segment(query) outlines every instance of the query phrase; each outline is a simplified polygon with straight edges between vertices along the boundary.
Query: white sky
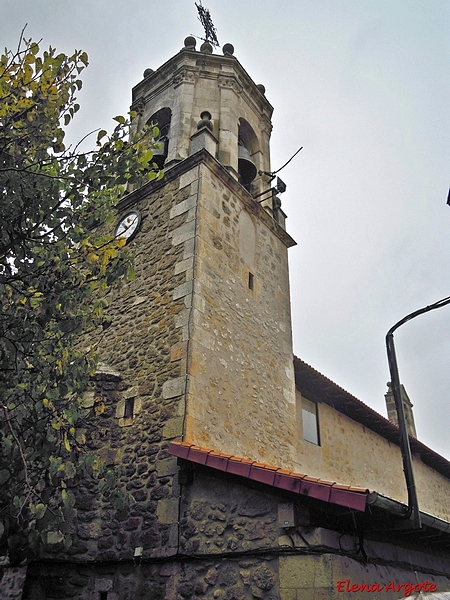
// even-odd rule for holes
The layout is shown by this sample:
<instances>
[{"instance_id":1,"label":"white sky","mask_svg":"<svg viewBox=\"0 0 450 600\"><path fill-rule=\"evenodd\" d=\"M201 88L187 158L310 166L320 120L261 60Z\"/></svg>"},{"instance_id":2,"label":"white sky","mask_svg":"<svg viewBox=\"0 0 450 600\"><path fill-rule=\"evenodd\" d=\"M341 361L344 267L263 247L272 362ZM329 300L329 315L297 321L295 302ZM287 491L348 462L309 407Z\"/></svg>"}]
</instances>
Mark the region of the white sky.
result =
<instances>
[{"instance_id":1,"label":"white sky","mask_svg":"<svg viewBox=\"0 0 450 600\"><path fill-rule=\"evenodd\" d=\"M272 143L272 169L280 167L302 144L303 150L280 174L289 188L282 198L288 230L299 245L290 251L294 347L296 355L385 416L384 394L389 377L384 340L387 330L408 313L450 295L450 207L445 204L449 187L450 129L450 2L446 0L203 0L210 10L221 44L233 43L235 55L256 83L264 83L267 97L274 107ZM128 112L132 86L140 81L145 67L156 69L181 49L186 35L203 35L193 0L166 0L162 3L121 0L0 0L0 46L15 47L23 25L28 22L27 36L68 53L76 48L87 51L90 61L79 98L82 108L72 129L73 140L96 128L112 129L111 117ZM420 440L450 460L450 306L423 315L400 328L395 336L401 379L414 405L417 432Z\"/></svg>"}]
</instances>

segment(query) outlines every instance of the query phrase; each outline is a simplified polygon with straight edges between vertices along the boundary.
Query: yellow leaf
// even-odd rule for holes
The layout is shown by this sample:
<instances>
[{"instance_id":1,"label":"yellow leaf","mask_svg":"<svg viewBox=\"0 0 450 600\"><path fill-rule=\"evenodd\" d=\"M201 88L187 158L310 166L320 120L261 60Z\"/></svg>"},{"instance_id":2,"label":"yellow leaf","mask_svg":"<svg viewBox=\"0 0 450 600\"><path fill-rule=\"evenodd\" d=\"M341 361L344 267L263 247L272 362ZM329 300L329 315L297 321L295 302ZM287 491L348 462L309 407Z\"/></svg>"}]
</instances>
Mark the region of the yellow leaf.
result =
<instances>
[{"instance_id":1,"label":"yellow leaf","mask_svg":"<svg viewBox=\"0 0 450 600\"><path fill-rule=\"evenodd\" d=\"M95 413L97 417L105 412L105 404L103 403L99 403L95 405Z\"/></svg>"},{"instance_id":2,"label":"yellow leaf","mask_svg":"<svg viewBox=\"0 0 450 600\"><path fill-rule=\"evenodd\" d=\"M98 254L92 252L87 255L86 259L89 264L92 264L98 261L99 259L99 258Z\"/></svg>"}]
</instances>

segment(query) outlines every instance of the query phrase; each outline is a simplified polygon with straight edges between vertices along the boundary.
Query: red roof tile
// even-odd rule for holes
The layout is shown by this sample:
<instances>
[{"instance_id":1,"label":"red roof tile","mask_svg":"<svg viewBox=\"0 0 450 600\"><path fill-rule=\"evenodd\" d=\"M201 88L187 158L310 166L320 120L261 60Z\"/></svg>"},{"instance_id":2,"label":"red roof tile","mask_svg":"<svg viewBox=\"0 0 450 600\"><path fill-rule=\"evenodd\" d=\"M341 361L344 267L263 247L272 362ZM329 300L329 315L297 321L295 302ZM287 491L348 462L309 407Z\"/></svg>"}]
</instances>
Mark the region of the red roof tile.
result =
<instances>
[{"instance_id":1,"label":"red roof tile","mask_svg":"<svg viewBox=\"0 0 450 600\"><path fill-rule=\"evenodd\" d=\"M209 467L216 470L239 476L268 485L272 487L324 501L364 512L367 498L370 491L366 489L344 485L311 477L273 466L215 451L211 449L202 448L186 442L171 442L169 446L169 453L182 459Z\"/></svg>"}]
</instances>

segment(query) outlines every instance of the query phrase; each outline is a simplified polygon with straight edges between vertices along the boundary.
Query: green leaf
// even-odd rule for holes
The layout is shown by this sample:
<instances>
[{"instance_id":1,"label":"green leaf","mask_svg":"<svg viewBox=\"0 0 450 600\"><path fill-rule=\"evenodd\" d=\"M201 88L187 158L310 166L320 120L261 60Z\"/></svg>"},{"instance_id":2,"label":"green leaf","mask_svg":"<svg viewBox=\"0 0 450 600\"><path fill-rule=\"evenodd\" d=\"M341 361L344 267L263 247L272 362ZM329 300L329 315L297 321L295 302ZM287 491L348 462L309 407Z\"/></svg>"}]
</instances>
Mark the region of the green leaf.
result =
<instances>
[{"instance_id":1,"label":"green leaf","mask_svg":"<svg viewBox=\"0 0 450 600\"><path fill-rule=\"evenodd\" d=\"M100 130L97 136L97 142L101 142L100 141L103 137L107 135L107 131L105 130Z\"/></svg>"},{"instance_id":2,"label":"green leaf","mask_svg":"<svg viewBox=\"0 0 450 600\"><path fill-rule=\"evenodd\" d=\"M64 538L64 535L59 531L48 531L47 534L47 542L49 545L53 545L62 542Z\"/></svg>"},{"instance_id":3,"label":"green leaf","mask_svg":"<svg viewBox=\"0 0 450 600\"><path fill-rule=\"evenodd\" d=\"M0 472L0 486L4 485L11 477L11 474L9 470L5 469L1 469Z\"/></svg>"},{"instance_id":4,"label":"green leaf","mask_svg":"<svg viewBox=\"0 0 450 600\"><path fill-rule=\"evenodd\" d=\"M39 503L38 505L37 503L35 510L36 510L35 515L36 519L38 520L43 518L46 512L47 508L45 504L41 503Z\"/></svg>"},{"instance_id":5,"label":"green leaf","mask_svg":"<svg viewBox=\"0 0 450 600\"><path fill-rule=\"evenodd\" d=\"M70 479L74 478L75 477L77 472L74 464L70 462L67 462L65 465L65 473L67 478Z\"/></svg>"},{"instance_id":6,"label":"green leaf","mask_svg":"<svg viewBox=\"0 0 450 600\"><path fill-rule=\"evenodd\" d=\"M66 508L73 508L75 505L75 497L73 493L69 490L63 489L62 492L62 497L63 503Z\"/></svg>"},{"instance_id":7,"label":"green leaf","mask_svg":"<svg viewBox=\"0 0 450 600\"><path fill-rule=\"evenodd\" d=\"M2 439L1 450L2 448L2 453L4 456L8 455L13 447L13 441L8 437L3 437Z\"/></svg>"},{"instance_id":8,"label":"green leaf","mask_svg":"<svg viewBox=\"0 0 450 600\"><path fill-rule=\"evenodd\" d=\"M91 478L120 495L118 480L110 473L105 477L105 463L97 456L73 457L87 440L78 400L88 388L98 360L95 351L101 326L110 323L106 298L114 295L117 287L136 277L125 239L112 241L116 215L115 208L130 182L136 189L148 181L153 144L151 127L138 139L129 136L128 121L124 116L115 116L116 126L110 135L102 128L94 138L92 151L81 152L76 144L66 148L64 144L65 129L79 109L75 96L83 85L78 75L88 63L87 53L76 51L70 57L51 48L43 52L32 40L22 40L18 50L7 51L0 59L0 91L1 153L12 160L14 170L0 170L0 220L1 227L0 238L8 244L0 244L0 356L3 366L0 387L0 396L7 407L0 433L0 455L3 459L0 477L2 515L6 537L15 549L17 562L28 559L27 551L48 539L49 543L59 543L65 538L58 530L75 501L72 487L79 478ZM109 407L105 398L100 396L95 406L98 414ZM37 496L30 497L25 480ZM157 178L160 172L156 168L149 177Z\"/></svg>"}]
</instances>

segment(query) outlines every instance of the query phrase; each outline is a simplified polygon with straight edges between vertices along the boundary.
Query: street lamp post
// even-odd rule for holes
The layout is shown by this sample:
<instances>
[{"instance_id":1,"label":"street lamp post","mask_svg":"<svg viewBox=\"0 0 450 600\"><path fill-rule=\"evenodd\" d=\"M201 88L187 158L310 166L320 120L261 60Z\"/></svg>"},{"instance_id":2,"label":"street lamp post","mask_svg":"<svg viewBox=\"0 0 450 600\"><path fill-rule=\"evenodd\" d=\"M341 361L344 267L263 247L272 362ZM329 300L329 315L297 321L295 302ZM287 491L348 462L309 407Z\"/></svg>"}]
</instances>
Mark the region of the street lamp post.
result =
<instances>
[{"instance_id":1,"label":"street lamp post","mask_svg":"<svg viewBox=\"0 0 450 600\"><path fill-rule=\"evenodd\" d=\"M421 529L421 520L414 477L411 452L401 391L401 387L398 367L395 350L393 332L403 324L419 315L444 306L450 303L450 296L433 304L415 311L406 316L393 326L388 332L386 336L386 344L388 360L391 377L392 388L397 414L400 433L400 445L402 454L403 464L408 496L408 509L404 518L412 518L414 529Z\"/></svg>"}]
</instances>

